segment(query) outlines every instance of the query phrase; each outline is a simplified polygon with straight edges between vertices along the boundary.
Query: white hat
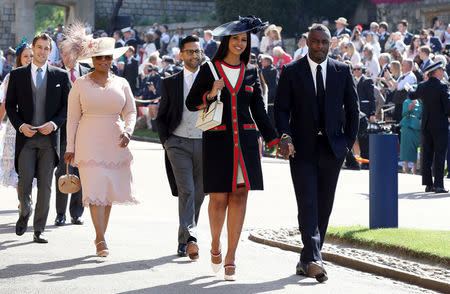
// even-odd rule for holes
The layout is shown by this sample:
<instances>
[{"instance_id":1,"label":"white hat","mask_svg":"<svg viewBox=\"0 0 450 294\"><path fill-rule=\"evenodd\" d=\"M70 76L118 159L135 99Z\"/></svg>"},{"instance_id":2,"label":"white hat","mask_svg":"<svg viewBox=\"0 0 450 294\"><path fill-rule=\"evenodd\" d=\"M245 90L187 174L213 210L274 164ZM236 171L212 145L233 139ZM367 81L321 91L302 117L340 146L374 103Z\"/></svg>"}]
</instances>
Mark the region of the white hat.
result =
<instances>
[{"instance_id":1,"label":"white hat","mask_svg":"<svg viewBox=\"0 0 450 294\"><path fill-rule=\"evenodd\" d=\"M131 27L127 27L122 29L121 30L122 33L129 32L131 33L132 31Z\"/></svg>"},{"instance_id":2,"label":"white hat","mask_svg":"<svg viewBox=\"0 0 450 294\"><path fill-rule=\"evenodd\" d=\"M335 19L335 23L339 23L346 26L348 25L347 20L347 19L343 17L339 17L336 21Z\"/></svg>"},{"instance_id":3,"label":"white hat","mask_svg":"<svg viewBox=\"0 0 450 294\"><path fill-rule=\"evenodd\" d=\"M102 37L93 40L96 44L96 48L93 49L89 54L81 56L78 59L79 62L86 62L86 63L90 61L89 59L96 56L104 56L113 55L113 59L116 59L122 56L130 47L128 46L121 47L117 48L115 48L115 39L110 37Z\"/></svg>"}]
</instances>

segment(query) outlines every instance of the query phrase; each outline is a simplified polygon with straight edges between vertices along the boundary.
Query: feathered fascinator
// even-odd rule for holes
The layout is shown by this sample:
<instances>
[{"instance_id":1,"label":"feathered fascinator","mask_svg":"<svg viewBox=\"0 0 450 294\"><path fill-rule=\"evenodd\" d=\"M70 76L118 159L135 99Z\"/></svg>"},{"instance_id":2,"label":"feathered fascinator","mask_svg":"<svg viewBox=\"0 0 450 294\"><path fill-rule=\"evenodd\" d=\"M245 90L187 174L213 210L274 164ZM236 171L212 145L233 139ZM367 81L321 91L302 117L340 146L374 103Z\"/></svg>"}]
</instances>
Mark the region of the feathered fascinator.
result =
<instances>
[{"instance_id":1,"label":"feathered fascinator","mask_svg":"<svg viewBox=\"0 0 450 294\"><path fill-rule=\"evenodd\" d=\"M61 51L65 53L69 59L71 63L75 64L80 57L89 55L96 51L98 47L98 40L93 38L93 35L86 35L86 29L82 23L77 21L70 25L65 29L64 34L64 38L61 44Z\"/></svg>"},{"instance_id":2,"label":"feathered fascinator","mask_svg":"<svg viewBox=\"0 0 450 294\"><path fill-rule=\"evenodd\" d=\"M15 49L15 53L16 57L20 56L21 52L27 47L29 46L29 42L28 44L27 39L25 36L22 40L21 44L16 47Z\"/></svg>"}]
</instances>

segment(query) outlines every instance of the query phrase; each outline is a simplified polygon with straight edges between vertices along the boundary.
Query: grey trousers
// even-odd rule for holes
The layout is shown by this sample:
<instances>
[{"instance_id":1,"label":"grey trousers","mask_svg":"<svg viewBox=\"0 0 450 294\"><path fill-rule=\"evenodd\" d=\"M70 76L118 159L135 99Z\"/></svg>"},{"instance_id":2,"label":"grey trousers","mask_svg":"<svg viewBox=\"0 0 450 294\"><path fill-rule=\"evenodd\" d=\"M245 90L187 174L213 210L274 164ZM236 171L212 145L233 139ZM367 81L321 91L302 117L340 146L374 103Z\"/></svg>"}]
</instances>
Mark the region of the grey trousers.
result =
<instances>
[{"instance_id":1,"label":"grey trousers","mask_svg":"<svg viewBox=\"0 0 450 294\"><path fill-rule=\"evenodd\" d=\"M54 166L55 166L56 155L49 136L45 136L37 134L27 140L20 153L18 161L18 195L21 206L21 215L26 216L32 212L32 200L31 195L33 178L37 176L37 185L38 191L37 200L35 208L34 221L34 231L43 233L48 215Z\"/></svg>"},{"instance_id":2,"label":"grey trousers","mask_svg":"<svg viewBox=\"0 0 450 294\"><path fill-rule=\"evenodd\" d=\"M201 206L204 200L202 166L202 139L192 139L184 138L173 135L167 139L166 151L172 167L178 190L179 214L179 219L178 242L185 245L191 237L197 239L196 228L198 221Z\"/></svg>"}]
</instances>

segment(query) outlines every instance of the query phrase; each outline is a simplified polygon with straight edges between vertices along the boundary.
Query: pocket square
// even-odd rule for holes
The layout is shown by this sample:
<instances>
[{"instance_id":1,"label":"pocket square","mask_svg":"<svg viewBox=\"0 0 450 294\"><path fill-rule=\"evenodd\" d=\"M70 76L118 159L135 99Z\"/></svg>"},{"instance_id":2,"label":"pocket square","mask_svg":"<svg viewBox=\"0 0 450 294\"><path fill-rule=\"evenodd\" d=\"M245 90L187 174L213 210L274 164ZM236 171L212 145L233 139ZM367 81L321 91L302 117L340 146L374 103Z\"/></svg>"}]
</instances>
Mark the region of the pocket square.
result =
<instances>
[{"instance_id":1,"label":"pocket square","mask_svg":"<svg viewBox=\"0 0 450 294\"><path fill-rule=\"evenodd\" d=\"M60 87L60 84L57 84L56 87Z\"/></svg>"}]
</instances>

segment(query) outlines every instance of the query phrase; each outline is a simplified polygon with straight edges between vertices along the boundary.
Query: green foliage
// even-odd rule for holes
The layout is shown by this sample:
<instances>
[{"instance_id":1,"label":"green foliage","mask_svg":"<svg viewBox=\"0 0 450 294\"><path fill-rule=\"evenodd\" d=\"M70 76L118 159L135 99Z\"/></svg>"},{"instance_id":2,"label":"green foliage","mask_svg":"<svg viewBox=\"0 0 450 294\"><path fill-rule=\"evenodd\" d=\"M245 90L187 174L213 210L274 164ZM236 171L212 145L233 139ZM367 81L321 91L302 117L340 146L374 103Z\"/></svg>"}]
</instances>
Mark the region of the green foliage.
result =
<instances>
[{"instance_id":1,"label":"green foliage","mask_svg":"<svg viewBox=\"0 0 450 294\"><path fill-rule=\"evenodd\" d=\"M443 231L399 228L377 229L371 230L367 228L359 226L352 227L329 227L327 233L328 237L335 237L349 241L360 245L364 245L370 248L383 249L393 249L394 251L401 252L413 257L427 257L430 259L449 264L450 260L450 235L450 231Z\"/></svg>"},{"instance_id":2,"label":"green foliage","mask_svg":"<svg viewBox=\"0 0 450 294\"><path fill-rule=\"evenodd\" d=\"M105 16L103 16L96 14L95 17L95 25L96 29L108 30L107 29L110 23L110 18Z\"/></svg>"},{"instance_id":3,"label":"green foliage","mask_svg":"<svg viewBox=\"0 0 450 294\"><path fill-rule=\"evenodd\" d=\"M239 0L216 0L216 9L219 21L224 22L235 20L240 16L255 15L263 20L284 27L282 32L284 37L291 37L299 33L305 32L312 23L328 18L331 23L340 16L344 16L349 19L352 17L357 7L361 0L346 0L348 1L334 0L313 1L307 0L249 0L245 1ZM362 0L363 1L371 1L369 0Z\"/></svg>"},{"instance_id":4,"label":"green foliage","mask_svg":"<svg viewBox=\"0 0 450 294\"><path fill-rule=\"evenodd\" d=\"M35 7L35 23L36 31L39 32L44 31L51 24L55 29L58 24L64 24L65 16L65 9L63 6L59 6L42 4L37 4Z\"/></svg>"}]
</instances>

